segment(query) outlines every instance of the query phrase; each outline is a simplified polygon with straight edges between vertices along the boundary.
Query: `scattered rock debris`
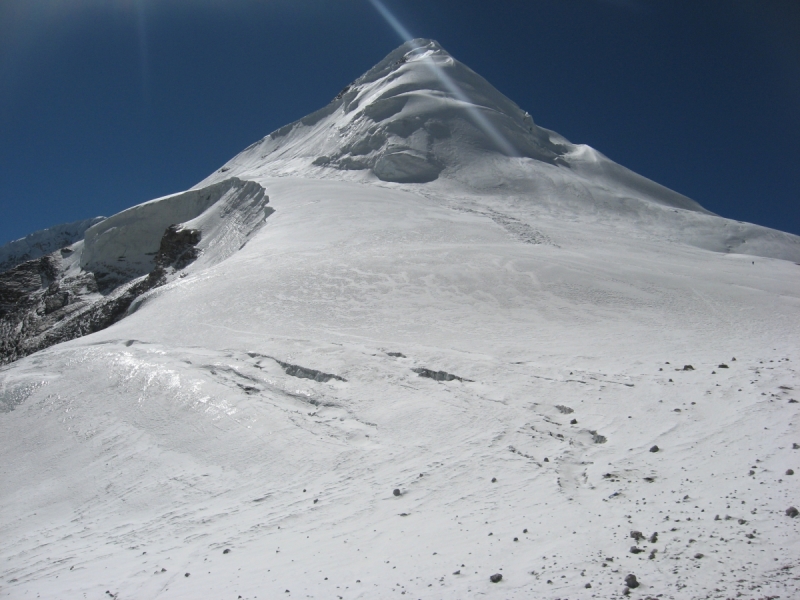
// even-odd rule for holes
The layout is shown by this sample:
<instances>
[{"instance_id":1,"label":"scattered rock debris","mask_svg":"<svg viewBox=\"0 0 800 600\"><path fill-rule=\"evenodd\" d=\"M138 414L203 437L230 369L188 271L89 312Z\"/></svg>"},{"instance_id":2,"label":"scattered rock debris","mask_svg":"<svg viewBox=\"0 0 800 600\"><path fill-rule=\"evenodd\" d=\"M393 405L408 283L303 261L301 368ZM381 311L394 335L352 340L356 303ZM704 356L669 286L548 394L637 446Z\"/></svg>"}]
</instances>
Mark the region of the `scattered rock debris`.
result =
<instances>
[{"instance_id":1,"label":"scattered rock debris","mask_svg":"<svg viewBox=\"0 0 800 600\"><path fill-rule=\"evenodd\" d=\"M563 414L570 414L574 412L574 409L564 405L556 405L556 409Z\"/></svg>"},{"instance_id":2,"label":"scattered rock debris","mask_svg":"<svg viewBox=\"0 0 800 600\"><path fill-rule=\"evenodd\" d=\"M283 368L286 374L294 377L308 379L320 382L327 382L331 380L336 380L346 382L347 380L337 375L326 373L316 370L284 362L277 359L273 359Z\"/></svg>"},{"instance_id":3,"label":"scattered rock debris","mask_svg":"<svg viewBox=\"0 0 800 600\"><path fill-rule=\"evenodd\" d=\"M436 381L451 381L456 380L462 382L472 382L472 380L467 379L442 371L435 371L425 368L415 368L411 369L420 376L433 379Z\"/></svg>"},{"instance_id":4,"label":"scattered rock debris","mask_svg":"<svg viewBox=\"0 0 800 600\"><path fill-rule=\"evenodd\" d=\"M625 579L625 584L628 588L633 589L637 588L640 585L635 575L633 574L628 574Z\"/></svg>"}]
</instances>

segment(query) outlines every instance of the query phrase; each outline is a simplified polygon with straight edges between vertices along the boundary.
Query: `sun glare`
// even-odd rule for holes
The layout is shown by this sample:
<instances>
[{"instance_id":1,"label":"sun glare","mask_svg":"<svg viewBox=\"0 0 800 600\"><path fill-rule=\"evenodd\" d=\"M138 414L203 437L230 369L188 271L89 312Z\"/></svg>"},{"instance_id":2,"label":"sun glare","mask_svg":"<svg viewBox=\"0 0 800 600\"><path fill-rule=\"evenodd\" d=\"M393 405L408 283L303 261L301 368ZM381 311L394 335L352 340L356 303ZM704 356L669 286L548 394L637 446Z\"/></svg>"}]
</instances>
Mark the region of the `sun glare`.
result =
<instances>
[{"instance_id":1,"label":"sun glare","mask_svg":"<svg viewBox=\"0 0 800 600\"><path fill-rule=\"evenodd\" d=\"M487 134L501 152L509 156L514 156L518 154L512 145L492 124L480 109L476 107L454 80L429 57L423 58L424 63L440 80L446 89L457 99L462 102L467 113L477 126ZM411 41L415 38L404 25L390 11L381 0L368 0L404 42Z\"/></svg>"}]
</instances>

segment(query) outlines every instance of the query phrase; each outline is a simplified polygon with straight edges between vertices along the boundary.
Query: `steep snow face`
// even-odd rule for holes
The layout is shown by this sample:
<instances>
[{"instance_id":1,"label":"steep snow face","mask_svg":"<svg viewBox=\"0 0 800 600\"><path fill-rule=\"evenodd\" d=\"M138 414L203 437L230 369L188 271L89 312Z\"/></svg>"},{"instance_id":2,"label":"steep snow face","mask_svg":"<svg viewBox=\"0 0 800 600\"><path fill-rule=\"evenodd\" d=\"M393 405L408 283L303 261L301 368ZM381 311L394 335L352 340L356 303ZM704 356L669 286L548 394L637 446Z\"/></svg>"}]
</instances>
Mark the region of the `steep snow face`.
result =
<instances>
[{"instance_id":1,"label":"steep snow face","mask_svg":"<svg viewBox=\"0 0 800 600\"><path fill-rule=\"evenodd\" d=\"M704 211L697 203L620 167L589 147L569 143L564 137L536 125L530 116L473 71L453 58L434 41L420 39L404 44L359 79L344 89L328 106L271 134L230 161L219 172L249 177L282 174L302 174L317 177L373 177L386 182L425 183L445 178L479 190L496 187L498 180L534 183L541 175L567 182L589 178L598 183L605 183L647 201L697 211Z\"/></svg>"},{"instance_id":2,"label":"steep snow face","mask_svg":"<svg viewBox=\"0 0 800 600\"><path fill-rule=\"evenodd\" d=\"M24 262L35 259L70 245L82 239L86 230L102 221L104 217L93 218L59 225L32 233L24 237L0 247L0 274Z\"/></svg>"},{"instance_id":3,"label":"steep snow face","mask_svg":"<svg viewBox=\"0 0 800 600\"><path fill-rule=\"evenodd\" d=\"M748 254L800 261L800 238L766 228L716 217L688 198L620 166L589 146L572 144L558 134L536 125L530 116L473 71L453 58L433 40L416 39L401 46L341 92L327 107L276 131L242 152L197 186L203 186L232 176L264 182L274 176L360 181L378 185L404 185L423 194L475 199L479 198L502 212L510 210L527 220L545 217L610 225L632 224L638 233L719 252Z\"/></svg>"}]
</instances>

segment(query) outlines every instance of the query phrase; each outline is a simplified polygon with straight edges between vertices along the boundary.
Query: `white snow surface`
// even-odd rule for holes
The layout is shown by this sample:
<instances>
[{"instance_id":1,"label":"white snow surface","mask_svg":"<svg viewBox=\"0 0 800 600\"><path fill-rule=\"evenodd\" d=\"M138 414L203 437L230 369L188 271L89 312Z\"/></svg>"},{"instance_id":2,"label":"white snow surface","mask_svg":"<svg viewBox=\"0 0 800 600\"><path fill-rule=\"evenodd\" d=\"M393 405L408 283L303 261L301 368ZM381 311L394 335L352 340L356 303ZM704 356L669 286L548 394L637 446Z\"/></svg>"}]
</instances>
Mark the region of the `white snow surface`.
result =
<instances>
[{"instance_id":1,"label":"white snow surface","mask_svg":"<svg viewBox=\"0 0 800 600\"><path fill-rule=\"evenodd\" d=\"M800 444L797 364L800 359L800 246L795 236L713 216L692 201L625 170L596 152L533 125L516 107L432 42L419 41L400 48L325 109L246 150L196 188L221 187L220 201L161 199L109 218L86 237L80 264L110 263L124 246L144 270L154 235L167 221L201 219L204 233L224 229L233 187L255 184L249 201L264 226L211 248L169 283L146 294L128 317L104 331L50 348L0 368L0 598L512 598L621 598L628 573L640 581L630 598L795 598L800 596L800 521L785 510L800 503ZM437 62L519 152L506 157L421 61ZM461 378L438 382L413 370L445 371ZM275 213L265 213L263 191Z\"/></svg>"},{"instance_id":2,"label":"white snow surface","mask_svg":"<svg viewBox=\"0 0 800 600\"><path fill-rule=\"evenodd\" d=\"M0 273L8 270L26 261L35 259L72 244L82 239L87 229L102 221L105 217L96 217L94 218L63 224L37 231L17 240L12 241L0 247Z\"/></svg>"},{"instance_id":3,"label":"white snow surface","mask_svg":"<svg viewBox=\"0 0 800 600\"><path fill-rule=\"evenodd\" d=\"M171 225L177 224L201 231L201 241L198 247L202 254L200 267L220 262L239 250L253 232L262 226L272 210L266 207L268 199L260 185L251 181L243 181L234 177L196 190L191 190L157 199L135 206L94 225L86 231L80 262L82 268L89 271L111 273L124 278L134 278L148 273L154 268L154 259L165 231Z\"/></svg>"}]
</instances>

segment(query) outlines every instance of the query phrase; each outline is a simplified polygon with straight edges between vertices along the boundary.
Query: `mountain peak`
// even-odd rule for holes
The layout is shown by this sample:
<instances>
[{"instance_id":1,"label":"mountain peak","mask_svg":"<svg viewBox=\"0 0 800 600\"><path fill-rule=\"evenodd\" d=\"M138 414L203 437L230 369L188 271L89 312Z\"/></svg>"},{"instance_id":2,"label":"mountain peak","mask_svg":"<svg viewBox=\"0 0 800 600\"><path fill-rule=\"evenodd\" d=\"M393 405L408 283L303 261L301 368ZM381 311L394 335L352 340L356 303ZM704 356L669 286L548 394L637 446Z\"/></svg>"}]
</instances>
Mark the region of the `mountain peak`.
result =
<instances>
[{"instance_id":1,"label":"mountain peak","mask_svg":"<svg viewBox=\"0 0 800 600\"><path fill-rule=\"evenodd\" d=\"M535 124L530 115L471 69L451 56L437 41L421 38L405 42L340 92L326 107L275 131L241 153L200 184L204 186L232 175L246 179L285 175L353 180L375 178L387 182L421 184L441 180L478 190L493 189L500 183L521 190L541 189L541 181L552 181L557 188L575 189L576 179L588 187L622 190L625 197L683 209L705 212L696 202L623 168L588 146L573 144L558 134ZM572 205L586 204L586 193L577 194ZM569 194L558 198L560 203L570 204Z\"/></svg>"},{"instance_id":2,"label":"mountain peak","mask_svg":"<svg viewBox=\"0 0 800 600\"><path fill-rule=\"evenodd\" d=\"M573 147L558 134L536 127L531 117L479 75L455 59L437 41L420 38L402 44L371 69L342 90L328 106L274 132L235 158L219 172L245 173L242 168L264 172L294 172L301 164L344 172L370 172L382 180L404 183L424 183L436 180L445 169L453 172L488 155L529 158L553 165Z\"/></svg>"}]
</instances>

